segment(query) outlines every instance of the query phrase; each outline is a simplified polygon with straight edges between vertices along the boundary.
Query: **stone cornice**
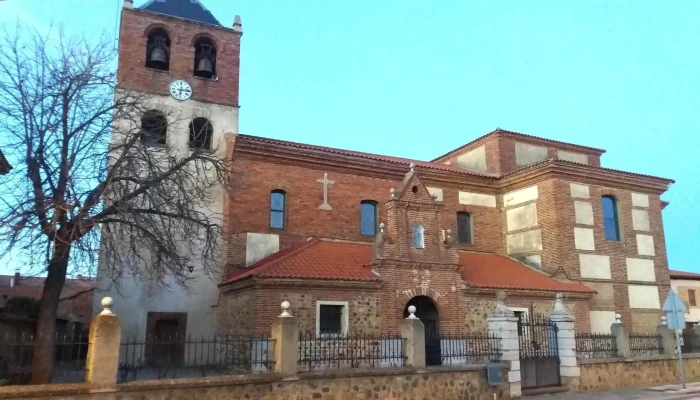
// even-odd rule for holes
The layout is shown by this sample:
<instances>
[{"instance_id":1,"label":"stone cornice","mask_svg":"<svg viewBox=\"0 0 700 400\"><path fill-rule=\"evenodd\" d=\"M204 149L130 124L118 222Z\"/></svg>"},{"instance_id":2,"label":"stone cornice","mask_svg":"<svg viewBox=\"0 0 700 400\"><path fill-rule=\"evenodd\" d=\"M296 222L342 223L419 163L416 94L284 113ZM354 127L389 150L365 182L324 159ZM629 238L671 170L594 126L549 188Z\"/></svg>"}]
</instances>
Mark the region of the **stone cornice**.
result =
<instances>
[{"instance_id":1,"label":"stone cornice","mask_svg":"<svg viewBox=\"0 0 700 400\"><path fill-rule=\"evenodd\" d=\"M223 294L238 293L245 290L264 288L314 288L330 290L337 289L362 290L381 290L381 281L352 281L330 280L300 279L291 279L252 277L252 278L228 284L222 284L218 286Z\"/></svg>"},{"instance_id":2,"label":"stone cornice","mask_svg":"<svg viewBox=\"0 0 700 400\"><path fill-rule=\"evenodd\" d=\"M463 173L441 169L437 163L435 169L418 165L414 167L427 186L446 186L488 194L499 194L545 180L554 178L609 187L618 187L648 193L662 194L674 181L669 179L553 159L548 159L506 174L500 177L467 172ZM238 157L260 161L352 174L369 177L402 181L409 166L405 163L374 159L346 154L341 150L314 148L305 148L289 145L283 142L277 143L273 140L257 140L242 136L236 141L233 155L234 159Z\"/></svg>"}]
</instances>

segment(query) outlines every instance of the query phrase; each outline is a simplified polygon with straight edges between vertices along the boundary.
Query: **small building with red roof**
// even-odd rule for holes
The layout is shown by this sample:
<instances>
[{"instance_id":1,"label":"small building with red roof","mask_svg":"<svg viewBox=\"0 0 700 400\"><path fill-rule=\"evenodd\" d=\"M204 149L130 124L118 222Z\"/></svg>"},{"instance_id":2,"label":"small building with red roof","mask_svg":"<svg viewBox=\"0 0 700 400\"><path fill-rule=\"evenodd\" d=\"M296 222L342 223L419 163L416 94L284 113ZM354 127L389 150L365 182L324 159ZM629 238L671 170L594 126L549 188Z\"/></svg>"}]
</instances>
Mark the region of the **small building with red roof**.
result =
<instances>
[{"instance_id":1,"label":"small building with red roof","mask_svg":"<svg viewBox=\"0 0 700 400\"><path fill-rule=\"evenodd\" d=\"M678 295L686 306L686 327L691 328L700 323L700 273L676 270L669 270L671 287Z\"/></svg>"}]
</instances>

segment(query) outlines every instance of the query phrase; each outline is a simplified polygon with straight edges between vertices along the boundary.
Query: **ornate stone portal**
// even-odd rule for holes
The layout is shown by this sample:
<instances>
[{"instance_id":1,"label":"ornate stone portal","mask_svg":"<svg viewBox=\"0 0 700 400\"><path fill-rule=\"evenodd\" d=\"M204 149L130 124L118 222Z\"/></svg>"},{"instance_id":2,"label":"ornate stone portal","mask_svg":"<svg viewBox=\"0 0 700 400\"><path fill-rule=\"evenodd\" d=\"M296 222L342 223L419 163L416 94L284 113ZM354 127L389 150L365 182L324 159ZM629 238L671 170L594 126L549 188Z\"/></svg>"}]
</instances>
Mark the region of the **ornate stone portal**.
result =
<instances>
[{"instance_id":1,"label":"ornate stone portal","mask_svg":"<svg viewBox=\"0 0 700 400\"><path fill-rule=\"evenodd\" d=\"M320 210L331 211L332 207L328 202L328 192L329 186L335 183L334 181L328 180L328 174L324 173L323 179L318 179L317 182L321 184L323 188L323 203L319 207Z\"/></svg>"}]
</instances>

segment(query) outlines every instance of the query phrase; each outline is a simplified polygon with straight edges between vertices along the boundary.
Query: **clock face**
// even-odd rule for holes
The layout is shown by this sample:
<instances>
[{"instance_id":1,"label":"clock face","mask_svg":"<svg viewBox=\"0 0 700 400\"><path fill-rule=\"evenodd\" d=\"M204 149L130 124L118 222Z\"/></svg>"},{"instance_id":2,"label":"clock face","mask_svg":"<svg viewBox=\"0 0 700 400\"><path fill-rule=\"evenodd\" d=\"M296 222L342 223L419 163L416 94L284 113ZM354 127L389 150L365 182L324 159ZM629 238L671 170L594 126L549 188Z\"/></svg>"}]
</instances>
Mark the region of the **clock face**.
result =
<instances>
[{"instance_id":1,"label":"clock face","mask_svg":"<svg viewBox=\"0 0 700 400\"><path fill-rule=\"evenodd\" d=\"M183 80L174 80L169 87L169 92L171 96L175 99L180 101L184 101L190 99L192 95L193 91L191 85L187 82Z\"/></svg>"}]
</instances>

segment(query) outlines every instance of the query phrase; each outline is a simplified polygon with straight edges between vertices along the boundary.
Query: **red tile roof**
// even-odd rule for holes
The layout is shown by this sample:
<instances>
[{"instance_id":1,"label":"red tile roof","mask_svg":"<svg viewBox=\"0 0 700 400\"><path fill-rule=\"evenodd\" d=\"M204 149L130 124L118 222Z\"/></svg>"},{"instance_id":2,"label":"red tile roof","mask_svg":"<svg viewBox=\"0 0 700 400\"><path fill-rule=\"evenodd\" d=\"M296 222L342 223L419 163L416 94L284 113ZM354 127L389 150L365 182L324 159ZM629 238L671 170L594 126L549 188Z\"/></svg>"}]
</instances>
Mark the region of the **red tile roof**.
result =
<instances>
[{"instance_id":1,"label":"red tile roof","mask_svg":"<svg viewBox=\"0 0 700 400\"><path fill-rule=\"evenodd\" d=\"M308 241L271 255L244 269L232 273L222 285L253 277L358 281L376 281L369 266L372 258L372 244L339 242L311 239ZM460 252L460 263L463 267L462 278L473 287L593 293L591 289L580 283L568 283L560 282L523 264L509 258L490 253Z\"/></svg>"},{"instance_id":2,"label":"red tile roof","mask_svg":"<svg viewBox=\"0 0 700 400\"><path fill-rule=\"evenodd\" d=\"M308 241L271 255L244 269L236 271L229 276L226 283L237 281L251 276L273 278L287 278L333 280L366 281L371 281L375 280L371 273L369 266L372 255L372 244L323 241L318 239L310 239Z\"/></svg>"},{"instance_id":3,"label":"red tile roof","mask_svg":"<svg viewBox=\"0 0 700 400\"><path fill-rule=\"evenodd\" d=\"M552 291L590 293L595 291L580 283L568 283L558 281L510 258L491 253L469 252L460 252L460 263L463 267L462 276L467 283L474 287L487 288Z\"/></svg>"},{"instance_id":4,"label":"red tile roof","mask_svg":"<svg viewBox=\"0 0 700 400\"><path fill-rule=\"evenodd\" d=\"M669 270L671 279L683 279L700 280L700 274L685 271L673 270Z\"/></svg>"}]
</instances>

